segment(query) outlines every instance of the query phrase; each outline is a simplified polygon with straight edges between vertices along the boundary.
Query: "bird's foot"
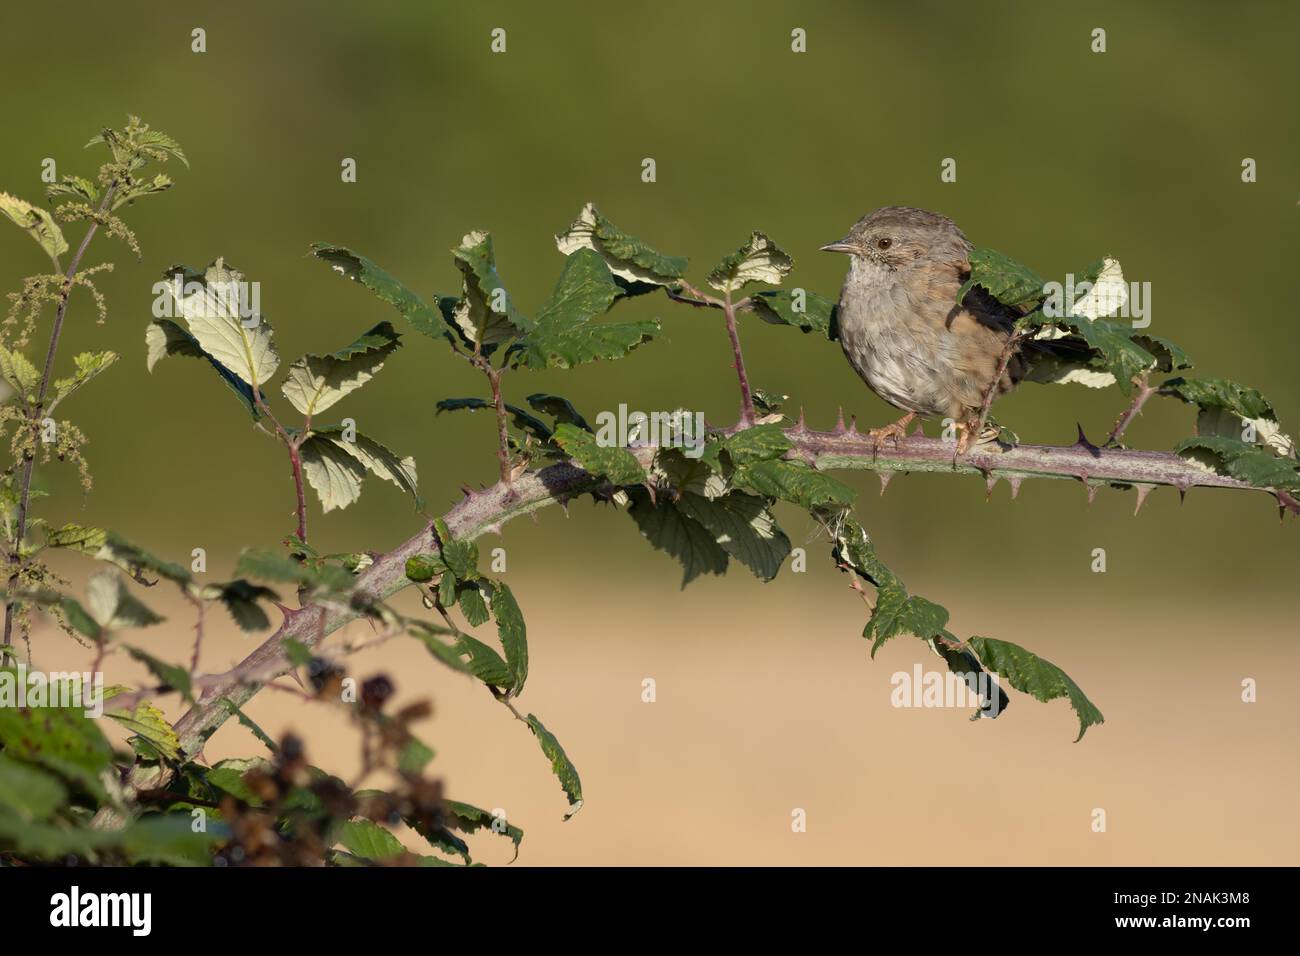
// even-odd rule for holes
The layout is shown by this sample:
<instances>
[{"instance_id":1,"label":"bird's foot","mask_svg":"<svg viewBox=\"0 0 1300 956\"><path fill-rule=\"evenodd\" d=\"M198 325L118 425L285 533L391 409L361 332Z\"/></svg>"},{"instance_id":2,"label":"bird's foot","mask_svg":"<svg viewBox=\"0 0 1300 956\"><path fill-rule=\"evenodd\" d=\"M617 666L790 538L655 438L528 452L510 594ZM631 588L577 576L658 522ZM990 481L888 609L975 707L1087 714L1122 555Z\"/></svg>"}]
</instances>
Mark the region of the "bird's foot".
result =
<instances>
[{"instance_id":1,"label":"bird's foot","mask_svg":"<svg viewBox=\"0 0 1300 956\"><path fill-rule=\"evenodd\" d=\"M991 422L985 422L979 433L975 434L975 430L979 425L978 419L969 419L962 422L955 423L954 427L956 432L956 453L954 457L960 457L966 453L972 445L985 443L995 440L1000 433L1000 429Z\"/></svg>"},{"instance_id":2,"label":"bird's foot","mask_svg":"<svg viewBox=\"0 0 1300 956\"><path fill-rule=\"evenodd\" d=\"M896 444L907 437L907 428L916 416L916 412L909 412L899 420L879 428L870 429L867 434L872 440L874 445L878 446L886 439L890 439Z\"/></svg>"}]
</instances>

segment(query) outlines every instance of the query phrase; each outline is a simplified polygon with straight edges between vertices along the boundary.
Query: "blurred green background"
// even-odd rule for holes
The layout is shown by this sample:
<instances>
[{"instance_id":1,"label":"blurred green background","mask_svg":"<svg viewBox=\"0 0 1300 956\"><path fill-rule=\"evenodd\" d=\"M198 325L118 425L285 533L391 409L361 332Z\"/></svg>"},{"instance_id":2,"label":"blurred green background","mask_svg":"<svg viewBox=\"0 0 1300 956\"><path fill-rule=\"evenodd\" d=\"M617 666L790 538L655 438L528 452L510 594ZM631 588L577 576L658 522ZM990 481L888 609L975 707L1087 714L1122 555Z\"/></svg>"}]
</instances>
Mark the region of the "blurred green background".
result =
<instances>
[{"instance_id":1,"label":"blurred green background","mask_svg":"<svg viewBox=\"0 0 1300 956\"><path fill-rule=\"evenodd\" d=\"M815 250L875 206L904 202L949 214L976 244L995 246L1057 279L1109 252L1153 291L1153 331L1185 345L1203 374L1231 376L1261 388L1288 424L1300 419L1292 298L1296 289L1297 7L1293 4L1091 4L1073 13L1034 3L408 3L224 4L193 9L124 0L112 5L4 5L2 189L41 201L40 162L54 156L60 173L92 174L99 157L80 148L90 135L135 113L181 140L193 168L169 164L176 188L125 211L145 250L141 264L112 241L97 239L86 261L119 263L102 284L112 315L99 327L84 295L71 309L65 351L113 347L124 361L63 408L87 433L96 489L83 500L68 470L43 475L62 495L42 515L111 527L170 557L206 546L215 572L243 546L275 544L291 527L292 492L285 460L204 365L173 358L146 375L143 338L156 278L173 262L201 266L222 254L258 281L284 364L304 352L333 350L392 312L305 254L313 239L349 244L424 293L459 291L449 249L473 227L493 232L502 278L526 312L546 298L562 263L551 239L591 199L616 223L667 253L690 256L695 280L758 228L796 256L794 283L836 297L846 262ZM948 583L1063 602L1165 601L1189 594L1275 604L1293 576L1290 536L1263 495L1159 491L1135 521L1132 494L1103 491L1089 509L1077 484L1028 482L1013 506L1003 484L988 505L982 483L935 476L902 477L878 500L874 475L857 475L864 519L885 555L914 587L941 599ZM492 428L485 414L434 417L439 397L484 394L479 378L437 343L404 328L406 347L367 388L330 410L418 461L422 490L434 510L455 502L460 484L493 480ZM509 379L510 397L558 390L584 409L697 407L714 423L731 422L738 399L720 318L647 296L619 308L623 318L662 317L665 336L623 362ZM640 543L628 518L583 506L508 529L520 574L597 574L672 591L680 572ZM811 425L829 426L839 405L872 425L895 415L852 374L834 343L748 320L742 329L752 380L806 408ZM1121 406L1118 393L1032 385L1000 403L997 414L1026 441L1071 442L1077 421L1099 439ZM323 518L312 500L312 537L322 548L388 548L418 527L397 489L370 479L359 505ZM1129 433L1133 443L1162 449L1191 431L1191 410L1158 401ZM39 250L16 229L0 230L6 288L42 266ZM747 600L755 582L707 582L720 598ZM1092 548L1107 547L1110 574L1088 574ZM507 53L491 54L489 31L507 29ZM1107 53L1089 52L1091 29L1107 29ZM342 158L357 159L358 183L340 182ZM1242 158L1258 161L1259 182L1240 182ZM940 183L942 158L957 159L957 183ZM792 28L807 30L808 52L790 52ZM642 158L656 159L658 182L640 182ZM206 29L207 53L190 52L192 28ZM791 514L791 537L808 537L807 520Z\"/></svg>"}]
</instances>

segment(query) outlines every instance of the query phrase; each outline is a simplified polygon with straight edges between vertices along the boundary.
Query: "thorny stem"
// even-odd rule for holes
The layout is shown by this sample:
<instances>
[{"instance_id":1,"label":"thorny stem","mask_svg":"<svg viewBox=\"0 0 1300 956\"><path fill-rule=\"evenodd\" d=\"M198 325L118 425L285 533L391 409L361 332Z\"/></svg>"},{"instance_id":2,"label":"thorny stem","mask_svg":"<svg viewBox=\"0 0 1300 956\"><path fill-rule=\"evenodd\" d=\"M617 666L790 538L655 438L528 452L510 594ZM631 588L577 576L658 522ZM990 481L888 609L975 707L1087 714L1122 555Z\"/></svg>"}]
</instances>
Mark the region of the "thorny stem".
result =
<instances>
[{"instance_id":1,"label":"thorny stem","mask_svg":"<svg viewBox=\"0 0 1300 956\"><path fill-rule=\"evenodd\" d=\"M1143 376L1132 401L1116 421L1108 437L1106 444L1108 446L1118 445L1126 428L1141 411L1149 398L1158 392L1158 388L1148 384L1147 378Z\"/></svg>"},{"instance_id":2,"label":"thorny stem","mask_svg":"<svg viewBox=\"0 0 1300 956\"><path fill-rule=\"evenodd\" d=\"M496 418L498 435L498 454L500 480L508 484L512 481L509 441L508 420L501 388L501 369L494 368L487 359L483 358L480 366L487 377L490 384Z\"/></svg>"},{"instance_id":3,"label":"thorny stem","mask_svg":"<svg viewBox=\"0 0 1300 956\"><path fill-rule=\"evenodd\" d=\"M39 421L47 395L74 278L83 257L99 226L98 220L109 207L118 182L114 181L109 183L96 217L91 220L80 244L65 271L46 357L40 381L37 402L29 409L34 442L39 440ZM22 560L22 545L25 538L35 457L35 449L24 461L11 559L16 569L9 579L8 590L12 591L17 583ZM17 602L11 600L6 602L3 644L11 645L13 620Z\"/></svg>"},{"instance_id":4,"label":"thorny stem","mask_svg":"<svg viewBox=\"0 0 1300 956\"><path fill-rule=\"evenodd\" d=\"M747 425L752 424L755 418L753 402L748 378L745 367L738 333L736 317L736 307L732 302L730 291L726 291L723 308L728 335L730 340L734 359L734 368L738 377L741 395L741 423Z\"/></svg>"},{"instance_id":5,"label":"thorny stem","mask_svg":"<svg viewBox=\"0 0 1300 956\"><path fill-rule=\"evenodd\" d=\"M1019 445L1011 449L981 445L954 462L951 442L915 435L879 448L871 438L851 428L818 433L800 423L785 431L793 446L788 457L801 458L817 469L864 469L882 473L925 471L985 476L991 482L1004 478L1017 490L1022 479L1032 477L1082 481L1090 489L1105 482L1137 487L1172 486L1184 492L1193 486L1273 492L1284 509L1300 515L1300 502L1286 492L1259 488L1204 468L1171 452L1097 448L1083 439L1070 446ZM266 641L228 672L194 678L198 701L175 725L183 754L192 758L233 713L222 703L224 697L241 708L260 688L293 669L283 650L284 639L293 639L311 648L361 614L348 604L318 602L299 609L284 609L284 622ZM442 517L454 538L470 540L498 530L508 521L609 486L606 480L564 461L468 495ZM382 602L413 583L405 575L406 559L436 547L432 522L409 539L376 559L357 577L356 590ZM128 790L162 786L172 773L171 768L136 766L127 778ZM119 825L123 819L111 810L101 810L95 824L102 827ZM631 450L644 466L649 465L657 449L644 445Z\"/></svg>"},{"instance_id":6,"label":"thorny stem","mask_svg":"<svg viewBox=\"0 0 1300 956\"><path fill-rule=\"evenodd\" d=\"M301 443L310 432L310 416L307 420L303 431L297 439L293 438L280 423L264 400L260 388L254 388L255 405L273 424L276 435L286 447L290 459L292 476L295 487L296 499L297 537L305 544L307 540L307 512L302 463L300 449Z\"/></svg>"}]
</instances>

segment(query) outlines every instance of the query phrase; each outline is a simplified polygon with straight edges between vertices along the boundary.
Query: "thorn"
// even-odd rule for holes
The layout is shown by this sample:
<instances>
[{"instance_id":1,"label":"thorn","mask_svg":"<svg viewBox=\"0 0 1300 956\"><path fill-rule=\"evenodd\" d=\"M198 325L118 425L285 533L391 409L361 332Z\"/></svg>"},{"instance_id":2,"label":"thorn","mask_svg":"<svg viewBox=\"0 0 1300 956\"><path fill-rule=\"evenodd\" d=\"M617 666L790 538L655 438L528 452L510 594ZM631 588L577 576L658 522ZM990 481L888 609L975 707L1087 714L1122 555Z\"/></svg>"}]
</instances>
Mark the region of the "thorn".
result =
<instances>
[{"instance_id":1,"label":"thorn","mask_svg":"<svg viewBox=\"0 0 1300 956\"><path fill-rule=\"evenodd\" d=\"M851 437L857 437L858 433L856 425L856 416L854 415L850 417L850 423L846 434Z\"/></svg>"},{"instance_id":2,"label":"thorn","mask_svg":"<svg viewBox=\"0 0 1300 956\"><path fill-rule=\"evenodd\" d=\"M1076 423L1078 436L1075 445L1088 451L1095 457L1100 457L1100 449L1088 440L1081 425L1082 424Z\"/></svg>"},{"instance_id":3,"label":"thorn","mask_svg":"<svg viewBox=\"0 0 1300 956\"><path fill-rule=\"evenodd\" d=\"M1097 485L1091 482L1087 475L1085 475L1081 478L1085 485L1087 492L1087 503L1091 505L1095 497L1097 489Z\"/></svg>"},{"instance_id":4,"label":"thorn","mask_svg":"<svg viewBox=\"0 0 1300 956\"><path fill-rule=\"evenodd\" d=\"M1136 516L1145 502L1148 496L1155 486L1147 485L1140 484L1136 486L1137 499L1133 515Z\"/></svg>"},{"instance_id":5,"label":"thorn","mask_svg":"<svg viewBox=\"0 0 1300 956\"><path fill-rule=\"evenodd\" d=\"M990 471L985 471L986 487L986 502L990 501L992 493L999 479L999 478Z\"/></svg>"},{"instance_id":6,"label":"thorn","mask_svg":"<svg viewBox=\"0 0 1300 956\"><path fill-rule=\"evenodd\" d=\"M845 426L842 406L838 408L836 424L833 430L834 434L843 434L845 431Z\"/></svg>"},{"instance_id":7,"label":"thorn","mask_svg":"<svg viewBox=\"0 0 1300 956\"><path fill-rule=\"evenodd\" d=\"M806 425L804 407L800 407L798 422L792 431L797 434L803 435L807 430Z\"/></svg>"},{"instance_id":8,"label":"thorn","mask_svg":"<svg viewBox=\"0 0 1300 956\"><path fill-rule=\"evenodd\" d=\"M301 677L298 668L294 668L288 671L288 675L294 679L300 689L306 690L306 686Z\"/></svg>"},{"instance_id":9,"label":"thorn","mask_svg":"<svg viewBox=\"0 0 1300 956\"><path fill-rule=\"evenodd\" d=\"M1011 490L1011 500L1015 500L1017 497L1023 480L1021 476L1014 476L1007 479Z\"/></svg>"},{"instance_id":10,"label":"thorn","mask_svg":"<svg viewBox=\"0 0 1300 956\"><path fill-rule=\"evenodd\" d=\"M1185 501L1186 494L1191 484L1184 480L1181 480L1176 483L1180 496L1180 505Z\"/></svg>"},{"instance_id":11,"label":"thorn","mask_svg":"<svg viewBox=\"0 0 1300 956\"><path fill-rule=\"evenodd\" d=\"M883 497L887 488L895 473L891 471L880 471L878 475L880 482L880 496Z\"/></svg>"},{"instance_id":12,"label":"thorn","mask_svg":"<svg viewBox=\"0 0 1300 956\"><path fill-rule=\"evenodd\" d=\"M467 484L462 484L460 488L466 499L474 498L475 493L471 487Z\"/></svg>"}]
</instances>

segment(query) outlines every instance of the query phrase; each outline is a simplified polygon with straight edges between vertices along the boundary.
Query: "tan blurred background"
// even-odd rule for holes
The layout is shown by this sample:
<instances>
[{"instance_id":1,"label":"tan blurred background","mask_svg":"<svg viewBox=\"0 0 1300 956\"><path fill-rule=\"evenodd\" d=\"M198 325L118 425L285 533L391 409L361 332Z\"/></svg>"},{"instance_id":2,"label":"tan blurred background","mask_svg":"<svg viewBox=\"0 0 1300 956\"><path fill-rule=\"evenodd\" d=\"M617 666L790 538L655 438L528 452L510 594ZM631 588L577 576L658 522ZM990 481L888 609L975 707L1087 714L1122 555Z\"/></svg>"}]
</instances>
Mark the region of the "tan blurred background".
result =
<instances>
[{"instance_id":1,"label":"tan blurred background","mask_svg":"<svg viewBox=\"0 0 1300 956\"><path fill-rule=\"evenodd\" d=\"M288 468L206 368L176 358L145 375L143 339L155 278L174 261L199 266L223 254L258 281L283 360L339 347L390 312L304 254L313 239L351 245L425 293L458 290L449 250L472 227L493 231L502 277L525 312L546 299L561 262L550 238L588 201L665 253L691 256L696 279L759 227L796 256L795 282L834 297L845 263L814 251L874 206L902 201L951 214L974 242L1003 249L1055 279L1108 253L1153 290L1153 330L1186 346L1202 374L1232 376L1263 389L1293 433L1300 413L1292 329L1297 219L1296 10L1289 5L1093 4L1077 15L1032 4L660 3L651 10L607 4L230 4L194 11L125 2L114 6L5 7L0 188L38 201L40 161L56 157L60 173L92 173L97 160L79 149L93 132L134 112L182 141L193 168L169 167L178 187L129 211L145 260L98 239L87 260L119 263L102 284L112 315L101 328L83 298L69 315L68 349L117 348L125 360L63 408L87 433L96 489L83 500L70 473L46 470L49 521L106 525L171 558L206 547L213 576L225 575L241 547L272 546L291 528ZM967 724L964 711L892 709L889 676L929 655L916 641L897 640L869 662L860 633L866 613L798 513L785 513L791 538L809 547L809 571L762 586L738 572L678 591L679 569L640 541L628 517L584 503L506 528L507 575L527 614L534 670L522 702L557 734L582 772L588 806L562 824L563 799L529 733L476 686L436 668L420 648L390 643L357 664L394 675L404 698L432 697L438 713L424 730L453 796L507 811L527 831L521 863L1296 863L1300 852L1291 642L1295 639L1294 535L1261 495L1158 491L1134 520L1132 496L1104 490L1089 509L1077 485L1028 482L1013 506L1003 485L986 505L981 483L935 476L900 477L881 500L873 476L850 476L877 546L912 589L948 605L956 631L1020 642L1067 669L1108 717L1076 746L1069 707L1016 697L1003 719ZM439 511L493 472L491 426L483 416L433 416L437 398L483 394L478 381L439 344L411 332L379 378L335 409L419 463L422 492ZM728 422L737 401L723 332L716 319L648 296L620 308L626 318L662 317L665 337L619 364L515 377L510 395L559 390L585 410L690 406ZM890 416L827 342L750 321L743 328L751 377L829 425L839 404L872 424ZM1075 421L1100 438L1118 411L1118 395L1034 386L1000 403L1000 417L1028 441L1072 441ZM408 502L372 481L357 506L311 522L321 549L388 548L417 527ZM346 774L356 751L342 720L263 693L249 708L271 730L300 729L319 763ZM1164 448L1191 431L1191 414L1175 405L1153 407L1130 432L1133 443ZM38 249L16 229L0 230L6 288L40 267ZM150 594L173 618L141 642L181 660L188 652L188 619ZM211 639L204 669L226 668L252 645L231 633ZM38 661L62 665L88 656L48 631L36 637ZM254 752L255 742L231 726L211 742L209 758ZM1107 29L1108 53L1089 53L1090 30ZM790 833L791 808L808 810L808 833ZM491 28L507 29L507 53L489 53ZM942 158L957 158L958 182L939 183ZM358 160L358 183L339 182L342 158ZM1240 703L1243 678L1259 681L1259 703ZM792 28L807 30L808 53L790 53ZM1259 182L1240 182L1242 158L1258 161ZM505 849L477 840L484 861L506 861ZM657 679L658 702L640 702L642 678ZM207 30L207 53L190 53L192 28ZM658 182L640 182L642 158L656 158ZM1107 549L1108 573L1088 570L1096 547ZM1089 830L1096 807L1109 812L1107 834ZM87 566L67 566L80 591Z\"/></svg>"}]
</instances>

